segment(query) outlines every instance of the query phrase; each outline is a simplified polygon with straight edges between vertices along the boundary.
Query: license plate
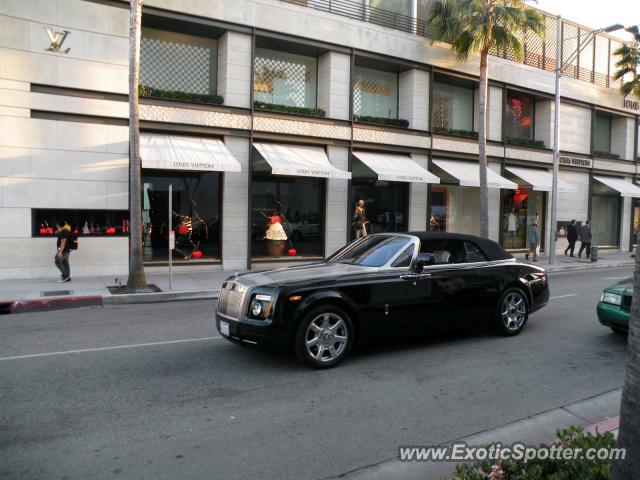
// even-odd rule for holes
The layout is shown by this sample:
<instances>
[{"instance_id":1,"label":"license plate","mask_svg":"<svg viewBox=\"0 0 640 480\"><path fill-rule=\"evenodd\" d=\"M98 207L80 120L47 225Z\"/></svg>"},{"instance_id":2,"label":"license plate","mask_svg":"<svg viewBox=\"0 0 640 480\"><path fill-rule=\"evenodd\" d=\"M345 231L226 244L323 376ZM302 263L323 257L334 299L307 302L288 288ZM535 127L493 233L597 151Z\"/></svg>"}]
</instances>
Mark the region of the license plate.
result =
<instances>
[{"instance_id":1,"label":"license plate","mask_svg":"<svg viewBox=\"0 0 640 480\"><path fill-rule=\"evenodd\" d=\"M220 321L220 333L225 336L230 336L229 327L229 323L225 321Z\"/></svg>"}]
</instances>

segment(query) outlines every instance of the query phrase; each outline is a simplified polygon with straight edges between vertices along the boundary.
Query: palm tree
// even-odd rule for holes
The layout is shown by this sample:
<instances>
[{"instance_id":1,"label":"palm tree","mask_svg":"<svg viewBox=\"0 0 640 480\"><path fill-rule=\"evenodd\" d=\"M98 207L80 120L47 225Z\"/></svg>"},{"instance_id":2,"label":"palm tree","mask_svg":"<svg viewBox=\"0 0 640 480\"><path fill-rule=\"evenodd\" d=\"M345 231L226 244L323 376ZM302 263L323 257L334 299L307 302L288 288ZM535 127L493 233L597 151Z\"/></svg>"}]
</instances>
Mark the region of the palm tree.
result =
<instances>
[{"instance_id":1,"label":"palm tree","mask_svg":"<svg viewBox=\"0 0 640 480\"><path fill-rule=\"evenodd\" d=\"M526 6L523 0L435 0L429 12L427 23L432 28L431 43L442 41L451 44L451 49L460 61L466 61L471 54L480 54L479 107L479 161L480 183L480 236L488 237L489 226L488 213L486 134L488 75L488 62L489 52L511 50L518 59L523 59L524 49L518 35L526 31L541 35L544 31L545 24L543 16L536 11Z\"/></svg>"},{"instance_id":2,"label":"palm tree","mask_svg":"<svg viewBox=\"0 0 640 480\"><path fill-rule=\"evenodd\" d=\"M631 78L622 84L621 90L624 95L633 95L640 99L640 26L636 25L624 29L631 34L633 39L630 44L623 44L621 47L614 51L614 55L621 57L616 64L617 69L613 76L613 80L619 80L629 74Z\"/></svg>"},{"instance_id":3,"label":"palm tree","mask_svg":"<svg viewBox=\"0 0 640 480\"><path fill-rule=\"evenodd\" d=\"M627 351L627 359L625 379L622 395L620 415L620 426L618 440L618 447L626 448L626 456L624 461L615 462L612 472L612 479L617 480L635 478L640 470L640 302L640 248L636 248L636 260L634 276L634 288L629 327ZM631 79L623 83L621 90L626 95L633 94L640 99L640 33L638 25L625 29L634 36L631 44L625 44L614 52L620 59L616 64L617 70L613 76L615 80L622 79L625 75L630 74Z\"/></svg>"},{"instance_id":4,"label":"palm tree","mask_svg":"<svg viewBox=\"0 0 640 480\"><path fill-rule=\"evenodd\" d=\"M139 117L138 94L140 50L142 0L130 0L130 35L129 66L129 192L130 214L129 261L129 274L127 284L129 290L136 291L147 287L143 263L142 248L143 243L142 234L141 173L139 130Z\"/></svg>"}]
</instances>

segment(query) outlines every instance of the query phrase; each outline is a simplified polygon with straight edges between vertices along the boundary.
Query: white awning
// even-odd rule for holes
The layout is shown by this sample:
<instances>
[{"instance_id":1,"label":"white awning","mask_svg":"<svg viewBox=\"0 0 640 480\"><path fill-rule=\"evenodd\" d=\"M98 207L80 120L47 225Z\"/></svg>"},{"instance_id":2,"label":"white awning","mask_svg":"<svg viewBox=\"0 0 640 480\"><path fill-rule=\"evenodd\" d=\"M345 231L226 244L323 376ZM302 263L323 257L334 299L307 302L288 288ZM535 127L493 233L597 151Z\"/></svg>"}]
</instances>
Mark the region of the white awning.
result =
<instances>
[{"instance_id":1,"label":"white awning","mask_svg":"<svg viewBox=\"0 0 640 480\"><path fill-rule=\"evenodd\" d=\"M147 134L143 133L140 137L140 155L143 168L175 170L220 171L241 172L241 165L226 146L222 140L215 139L166 135Z\"/></svg>"},{"instance_id":2,"label":"white awning","mask_svg":"<svg viewBox=\"0 0 640 480\"><path fill-rule=\"evenodd\" d=\"M460 161L454 160L433 160L433 163L445 171L452 176L458 179L460 186L480 187L479 170L479 164L475 162ZM499 175L487 167L487 184L489 188L518 189L518 185Z\"/></svg>"},{"instance_id":3,"label":"white awning","mask_svg":"<svg viewBox=\"0 0 640 480\"><path fill-rule=\"evenodd\" d=\"M610 177L600 176L594 176L593 178L598 181L619 192L622 197L633 197L640 198L640 187L621 178Z\"/></svg>"},{"instance_id":4,"label":"white awning","mask_svg":"<svg viewBox=\"0 0 640 480\"><path fill-rule=\"evenodd\" d=\"M426 183L439 183L440 179L413 161L410 156L405 155L365 152L361 151L354 151L353 155L377 174L378 180L387 181L403 182Z\"/></svg>"},{"instance_id":5,"label":"white awning","mask_svg":"<svg viewBox=\"0 0 640 480\"><path fill-rule=\"evenodd\" d=\"M275 175L282 175L344 179L351 179L351 173L337 168L332 165L322 147L278 144L262 143L254 143L254 146L271 167L271 173Z\"/></svg>"},{"instance_id":6,"label":"white awning","mask_svg":"<svg viewBox=\"0 0 640 480\"><path fill-rule=\"evenodd\" d=\"M553 173L547 170L522 167L506 166L504 168L531 186L533 190L540 191L552 191L553 187ZM558 192L571 193L577 192L578 189L559 178L557 179Z\"/></svg>"}]
</instances>

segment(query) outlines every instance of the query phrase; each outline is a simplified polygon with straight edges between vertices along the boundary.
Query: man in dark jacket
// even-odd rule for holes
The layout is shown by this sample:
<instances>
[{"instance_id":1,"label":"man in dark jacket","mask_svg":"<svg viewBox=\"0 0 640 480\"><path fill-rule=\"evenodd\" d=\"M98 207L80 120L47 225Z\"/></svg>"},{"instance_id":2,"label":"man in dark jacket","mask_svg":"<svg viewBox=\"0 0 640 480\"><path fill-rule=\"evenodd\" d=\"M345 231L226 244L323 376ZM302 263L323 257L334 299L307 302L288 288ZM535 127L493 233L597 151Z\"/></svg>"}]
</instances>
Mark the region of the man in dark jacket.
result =
<instances>
[{"instance_id":1,"label":"man in dark jacket","mask_svg":"<svg viewBox=\"0 0 640 480\"><path fill-rule=\"evenodd\" d=\"M580 233L580 237L581 245L579 250L578 257L581 258L582 252L586 249L586 258L590 258L591 250L592 234L589 220L587 220L584 225L581 226Z\"/></svg>"},{"instance_id":2,"label":"man in dark jacket","mask_svg":"<svg viewBox=\"0 0 640 480\"><path fill-rule=\"evenodd\" d=\"M578 239L578 234L575 219L572 219L570 223L566 228L567 234L567 239L569 243L568 247L565 250L564 254L567 255L570 250L570 256L573 257L574 255L575 244Z\"/></svg>"}]
</instances>

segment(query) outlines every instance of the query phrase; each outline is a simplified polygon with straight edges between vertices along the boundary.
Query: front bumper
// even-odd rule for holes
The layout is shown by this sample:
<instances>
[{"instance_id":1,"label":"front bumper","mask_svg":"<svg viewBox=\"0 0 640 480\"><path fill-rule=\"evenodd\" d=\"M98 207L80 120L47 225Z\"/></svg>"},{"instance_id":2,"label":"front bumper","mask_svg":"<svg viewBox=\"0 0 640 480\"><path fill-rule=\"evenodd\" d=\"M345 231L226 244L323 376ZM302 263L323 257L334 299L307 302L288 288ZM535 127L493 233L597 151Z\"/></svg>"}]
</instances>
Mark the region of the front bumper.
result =
<instances>
[{"instance_id":1,"label":"front bumper","mask_svg":"<svg viewBox=\"0 0 640 480\"><path fill-rule=\"evenodd\" d=\"M621 308L620 306L602 302L599 302L597 306L597 316L600 323L608 327L612 327L624 329L628 329L630 313L629 311Z\"/></svg>"},{"instance_id":2,"label":"front bumper","mask_svg":"<svg viewBox=\"0 0 640 480\"><path fill-rule=\"evenodd\" d=\"M246 345L263 346L268 348L285 349L291 345L291 336L286 329L279 328L271 322L259 322L246 319L238 321L221 314L216 311L215 315L216 327L221 336L230 341L239 344ZM220 325L221 320L229 324L229 336L225 335L221 330Z\"/></svg>"}]
</instances>

